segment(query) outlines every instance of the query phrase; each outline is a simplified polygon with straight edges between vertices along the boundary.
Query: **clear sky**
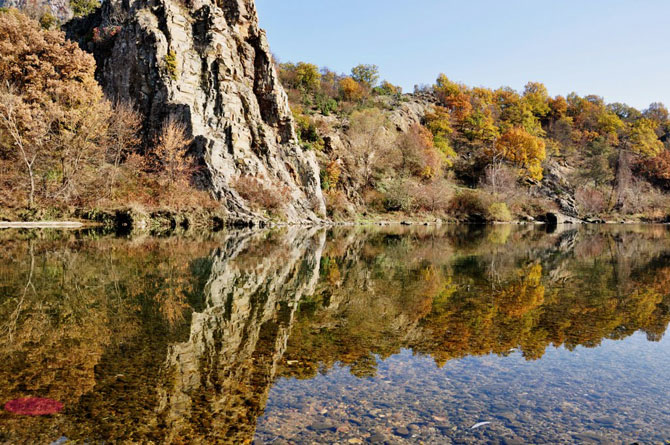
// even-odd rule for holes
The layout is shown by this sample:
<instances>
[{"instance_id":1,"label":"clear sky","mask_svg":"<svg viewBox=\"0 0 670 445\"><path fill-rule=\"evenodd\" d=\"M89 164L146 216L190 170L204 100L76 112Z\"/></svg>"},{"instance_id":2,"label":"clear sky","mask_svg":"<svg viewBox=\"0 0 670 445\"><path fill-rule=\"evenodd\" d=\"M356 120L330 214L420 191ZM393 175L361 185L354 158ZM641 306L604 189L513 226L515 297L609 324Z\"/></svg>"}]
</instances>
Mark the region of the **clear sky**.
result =
<instances>
[{"instance_id":1,"label":"clear sky","mask_svg":"<svg viewBox=\"0 0 670 445\"><path fill-rule=\"evenodd\" d=\"M670 106L670 0L324 0L256 0L261 25L267 32L271 48L281 61L305 61L328 67L338 72L349 72L351 67L360 63L379 65L382 77L410 92L415 84L432 84L439 73L444 72L450 79L474 86L498 87L509 86L519 90L530 80L544 82L551 95L564 94L574 91L581 95L598 94L610 102L623 102L644 109L657 100Z\"/></svg>"}]
</instances>

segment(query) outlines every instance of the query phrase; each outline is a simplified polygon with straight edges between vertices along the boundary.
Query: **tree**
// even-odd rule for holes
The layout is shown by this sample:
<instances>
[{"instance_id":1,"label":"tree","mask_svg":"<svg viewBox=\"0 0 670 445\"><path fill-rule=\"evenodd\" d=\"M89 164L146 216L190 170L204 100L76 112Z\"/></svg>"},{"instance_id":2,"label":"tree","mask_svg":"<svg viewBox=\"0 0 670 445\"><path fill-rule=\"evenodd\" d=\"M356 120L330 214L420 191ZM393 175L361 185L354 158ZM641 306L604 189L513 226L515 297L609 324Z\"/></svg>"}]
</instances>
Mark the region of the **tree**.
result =
<instances>
[{"instance_id":1,"label":"tree","mask_svg":"<svg viewBox=\"0 0 670 445\"><path fill-rule=\"evenodd\" d=\"M303 62L299 62L295 69L295 82L297 87L309 92L315 92L320 88L321 80L321 74L318 67L313 64Z\"/></svg>"},{"instance_id":2,"label":"tree","mask_svg":"<svg viewBox=\"0 0 670 445\"><path fill-rule=\"evenodd\" d=\"M39 199L57 199L65 202L80 195L80 187L96 178L95 168L104 160L103 144L106 131L106 121L111 111L109 106L103 99L101 90L94 78L95 62L92 56L84 52L74 43L65 40L63 33L55 30L43 30L38 23L14 10L0 14L0 82L2 86L0 105L0 157L17 162L17 168L24 172L28 205L33 208Z\"/></svg>"},{"instance_id":3,"label":"tree","mask_svg":"<svg viewBox=\"0 0 670 445\"><path fill-rule=\"evenodd\" d=\"M187 188L196 168L193 161L186 152L191 141L187 136L185 126L173 118L170 118L164 122L160 132L155 139L152 153L153 170L158 176L159 182L167 196L168 205L173 205L176 195Z\"/></svg>"},{"instance_id":4,"label":"tree","mask_svg":"<svg viewBox=\"0 0 670 445\"><path fill-rule=\"evenodd\" d=\"M544 84L537 82L530 82L525 85L523 97L530 107L533 114L538 117L543 118L551 111L550 104L550 99L546 88Z\"/></svg>"},{"instance_id":5,"label":"tree","mask_svg":"<svg viewBox=\"0 0 670 445\"><path fill-rule=\"evenodd\" d=\"M362 64L355 67L351 69L351 76L355 81L369 89L373 88L377 83L379 79L379 69L377 65L372 65Z\"/></svg>"},{"instance_id":6,"label":"tree","mask_svg":"<svg viewBox=\"0 0 670 445\"><path fill-rule=\"evenodd\" d=\"M614 147L613 148L606 138L601 137L590 143L587 149L587 158L586 167L582 175L587 181L592 181L596 187L607 185L614 179L614 173L611 164L611 160L615 152Z\"/></svg>"},{"instance_id":7,"label":"tree","mask_svg":"<svg viewBox=\"0 0 670 445\"><path fill-rule=\"evenodd\" d=\"M379 87L374 90L379 94L383 95L398 96L402 94L402 87L392 84L388 81L384 80Z\"/></svg>"},{"instance_id":8,"label":"tree","mask_svg":"<svg viewBox=\"0 0 670 445\"><path fill-rule=\"evenodd\" d=\"M450 119L450 114L446 108L437 106L434 111L427 113L424 118L426 123L426 127L430 130L433 135L433 143L435 147L443 156L445 164L449 167L451 167L455 158L457 158L457 154L450 143L450 137L454 130L451 126Z\"/></svg>"},{"instance_id":9,"label":"tree","mask_svg":"<svg viewBox=\"0 0 670 445\"><path fill-rule=\"evenodd\" d=\"M500 137L489 151L489 155L492 161L500 159L506 160L521 168L524 176L536 180L541 180L543 176L542 162L546 157L545 142L541 139L528 133L522 128L516 127L506 132Z\"/></svg>"},{"instance_id":10,"label":"tree","mask_svg":"<svg viewBox=\"0 0 670 445\"><path fill-rule=\"evenodd\" d=\"M350 77L346 77L340 80L339 85L340 94L343 100L355 102L360 101L364 96L365 92L360 83L359 83Z\"/></svg>"},{"instance_id":11,"label":"tree","mask_svg":"<svg viewBox=\"0 0 670 445\"><path fill-rule=\"evenodd\" d=\"M634 153L648 157L652 157L661 153L664 148L663 144L658 138L656 132L657 124L651 120L646 118L642 118L635 121L628 129L625 141L625 147Z\"/></svg>"},{"instance_id":12,"label":"tree","mask_svg":"<svg viewBox=\"0 0 670 445\"><path fill-rule=\"evenodd\" d=\"M406 172L424 179L430 179L438 175L442 167L441 157L435 149L433 142L433 135L428 129L418 124L414 124L407 131L399 136L397 144L400 154L400 170Z\"/></svg>"},{"instance_id":13,"label":"tree","mask_svg":"<svg viewBox=\"0 0 670 445\"><path fill-rule=\"evenodd\" d=\"M670 190L670 151L664 150L656 157L642 159L637 167L640 174L648 179L652 183L661 187L666 190Z\"/></svg>"},{"instance_id":14,"label":"tree","mask_svg":"<svg viewBox=\"0 0 670 445\"><path fill-rule=\"evenodd\" d=\"M375 170L382 170L388 166L391 162L388 138L385 127L387 123L387 118L381 110L373 108L359 111L353 113L350 119L350 126L348 132L351 142L351 151L355 158L352 162L352 168L358 167L364 188L372 184L372 177Z\"/></svg>"}]
</instances>

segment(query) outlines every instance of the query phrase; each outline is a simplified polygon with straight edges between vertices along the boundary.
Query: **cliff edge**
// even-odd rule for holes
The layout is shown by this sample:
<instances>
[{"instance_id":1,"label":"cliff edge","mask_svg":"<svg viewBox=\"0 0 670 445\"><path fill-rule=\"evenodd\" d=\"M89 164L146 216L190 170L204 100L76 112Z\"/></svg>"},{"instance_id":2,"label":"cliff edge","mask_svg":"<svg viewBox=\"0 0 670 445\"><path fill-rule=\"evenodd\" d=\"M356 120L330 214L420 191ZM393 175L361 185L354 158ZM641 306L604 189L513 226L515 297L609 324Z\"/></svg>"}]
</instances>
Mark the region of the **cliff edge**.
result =
<instances>
[{"instance_id":1,"label":"cliff edge","mask_svg":"<svg viewBox=\"0 0 670 445\"><path fill-rule=\"evenodd\" d=\"M177 119L186 125L193 139L192 153L202 162L206 172L206 187L210 187L226 209L232 222L267 219L260 205L255 205L247 187L253 186L257 194L278 193L282 198L285 223L317 223L325 214L325 205L321 190L318 165L314 153L301 148L297 139L287 97L276 75L265 33L259 28L258 18L253 0L195 0L188 2L173 0L109 0L95 15L70 22L67 35L96 56L98 67L97 76L109 98L133 102L145 117L145 133L150 136L169 118Z\"/></svg>"}]
</instances>

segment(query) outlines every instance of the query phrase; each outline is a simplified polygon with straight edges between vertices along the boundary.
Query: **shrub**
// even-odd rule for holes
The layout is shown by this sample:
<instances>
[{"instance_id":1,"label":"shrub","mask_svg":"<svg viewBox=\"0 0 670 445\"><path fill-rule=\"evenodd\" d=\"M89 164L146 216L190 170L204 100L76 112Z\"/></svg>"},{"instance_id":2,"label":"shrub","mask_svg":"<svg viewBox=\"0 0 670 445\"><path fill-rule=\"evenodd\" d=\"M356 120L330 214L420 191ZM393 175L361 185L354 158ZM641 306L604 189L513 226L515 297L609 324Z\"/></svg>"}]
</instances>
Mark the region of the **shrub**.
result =
<instances>
[{"instance_id":1,"label":"shrub","mask_svg":"<svg viewBox=\"0 0 670 445\"><path fill-rule=\"evenodd\" d=\"M321 114L328 117L331 113L336 111L338 107L338 104L336 100L328 97L324 95L318 95L316 99L316 106L319 110Z\"/></svg>"},{"instance_id":2,"label":"shrub","mask_svg":"<svg viewBox=\"0 0 670 445\"><path fill-rule=\"evenodd\" d=\"M94 79L95 62L92 56L82 51L75 43L67 41L61 31L42 29L38 23L15 10L0 14L0 157L22 175L12 186L16 202L24 201L32 208L39 202L51 201L49 205L76 204L87 189L95 190L99 177L97 170L104 159L104 142L110 107L103 99L102 90Z\"/></svg>"},{"instance_id":3,"label":"shrub","mask_svg":"<svg viewBox=\"0 0 670 445\"><path fill-rule=\"evenodd\" d=\"M350 77L346 77L341 79L339 83L339 87L340 95L343 100L354 102L357 102L363 99L365 92L363 88L360 84Z\"/></svg>"},{"instance_id":4,"label":"shrub","mask_svg":"<svg viewBox=\"0 0 670 445\"><path fill-rule=\"evenodd\" d=\"M457 218L470 219L488 219L488 214L487 207L479 195L479 194L473 191L466 191L460 193L453 197L449 203L448 208L449 213Z\"/></svg>"},{"instance_id":5,"label":"shrub","mask_svg":"<svg viewBox=\"0 0 670 445\"><path fill-rule=\"evenodd\" d=\"M384 206L387 211L398 211L411 212L415 207L417 194L415 189L417 186L416 182L412 180L400 177L401 178L396 178L384 184L382 188L384 195Z\"/></svg>"},{"instance_id":6,"label":"shrub","mask_svg":"<svg viewBox=\"0 0 670 445\"><path fill-rule=\"evenodd\" d=\"M394 85L387 81L383 81L380 86L375 88L374 91L375 93L380 95L399 96L402 94L402 87Z\"/></svg>"},{"instance_id":7,"label":"shrub","mask_svg":"<svg viewBox=\"0 0 670 445\"><path fill-rule=\"evenodd\" d=\"M255 210L266 210L272 212L279 211L288 200L289 196L289 191L287 187L276 183L271 186L273 187L268 187L257 178L247 175L239 177L234 183L234 187L240 196L250 203Z\"/></svg>"},{"instance_id":8,"label":"shrub","mask_svg":"<svg viewBox=\"0 0 670 445\"><path fill-rule=\"evenodd\" d=\"M607 205L606 199L603 193L594 187L580 187L575 193L575 200L579 209L586 214L595 215L599 214L605 210Z\"/></svg>"},{"instance_id":9,"label":"shrub","mask_svg":"<svg viewBox=\"0 0 670 445\"><path fill-rule=\"evenodd\" d=\"M177 54L174 50L170 50L166 55L164 59L165 67L169 75L173 80L177 80L178 76L177 58Z\"/></svg>"},{"instance_id":10,"label":"shrub","mask_svg":"<svg viewBox=\"0 0 670 445\"><path fill-rule=\"evenodd\" d=\"M481 182L482 187L494 195L501 195L507 197L514 197L519 190L518 183L518 172L514 169L500 163L497 163L487 166L484 173L484 177Z\"/></svg>"},{"instance_id":11,"label":"shrub","mask_svg":"<svg viewBox=\"0 0 670 445\"><path fill-rule=\"evenodd\" d=\"M53 15L49 12L45 12L39 20L40 25L43 29L48 30L56 28L59 24L59 20Z\"/></svg>"},{"instance_id":12,"label":"shrub","mask_svg":"<svg viewBox=\"0 0 670 445\"><path fill-rule=\"evenodd\" d=\"M436 180L428 183L420 183L414 190L414 197L416 205L420 209L432 212L446 211L450 202L451 194L449 184L444 180Z\"/></svg>"},{"instance_id":13,"label":"shrub","mask_svg":"<svg viewBox=\"0 0 670 445\"><path fill-rule=\"evenodd\" d=\"M336 189L342 172L340 163L336 160L332 160L328 165L325 170L321 170L321 177L322 189L325 191Z\"/></svg>"},{"instance_id":14,"label":"shrub","mask_svg":"<svg viewBox=\"0 0 670 445\"><path fill-rule=\"evenodd\" d=\"M347 215L351 213L350 205L344 193L340 190L331 190L325 194L327 212L328 216Z\"/></svg>"},{"instance_id":15,"label":"shrub","mask_svg":"<svg viewBox=\"0 0 670 445\"><path fill-rule=\"evenodd\" d=\"M512 216L510 211L508 208L506 203L502 202L497 202L490 205L488 209L489 216L491 220L498 222L508 222L512 220Z\"/></svg>"},{"instance_id":16,"label":"shrub","mask_svg":"<svg viewBox=\"0 0 670 445\"><path fill-rule=\"evenodd\" d=\"M92 13L100 6L100 2L97 0L70 0L70 6L72 10L75 17L87 16Z\"/></svg>"},{"instance_id":17,"label":"shrub","mask_svg":"<svg viewBox=\"0 0 670 445\"><path fill-rule=\"evenodd\" d=\"M92 38L93 42L99 45L103 45L110 42L121 30L121 26L105 26L103 27L97 27L93 29L93 34Z\"/></svg>"}]
</instances>

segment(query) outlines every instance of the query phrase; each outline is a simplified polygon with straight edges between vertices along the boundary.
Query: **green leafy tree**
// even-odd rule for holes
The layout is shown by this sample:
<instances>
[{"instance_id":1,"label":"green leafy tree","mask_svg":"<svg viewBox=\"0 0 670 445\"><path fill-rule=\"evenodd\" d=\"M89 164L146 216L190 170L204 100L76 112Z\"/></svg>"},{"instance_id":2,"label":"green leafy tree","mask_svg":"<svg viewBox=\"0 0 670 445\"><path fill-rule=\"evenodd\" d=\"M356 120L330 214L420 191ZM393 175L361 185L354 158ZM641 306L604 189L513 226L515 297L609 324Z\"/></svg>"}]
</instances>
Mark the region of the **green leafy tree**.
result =
<instances>
[{"instance_id":1,"label":"green leafy tree","mask_svg":"<svg viewBox=\"0 0 670 445\"><path fill-rule=\"evenodd\" d=\"M363 85L369 89L373 88L377 83L379 79L379 69L377 65L362 64L355 67L351 69L351 77L357 82Z\"/></svg>"},{"instance_id":2,"label":"green leafy tree","mask_svg":"<svg viewBox=\"0 0 670 445\"><path fill-rule=\"evenodd\" d=\"M95 11L100 5L100 0L70 0L70 6L72 10L75 17L80 17L89 15Z\"/></svg>"}]
</instances>

